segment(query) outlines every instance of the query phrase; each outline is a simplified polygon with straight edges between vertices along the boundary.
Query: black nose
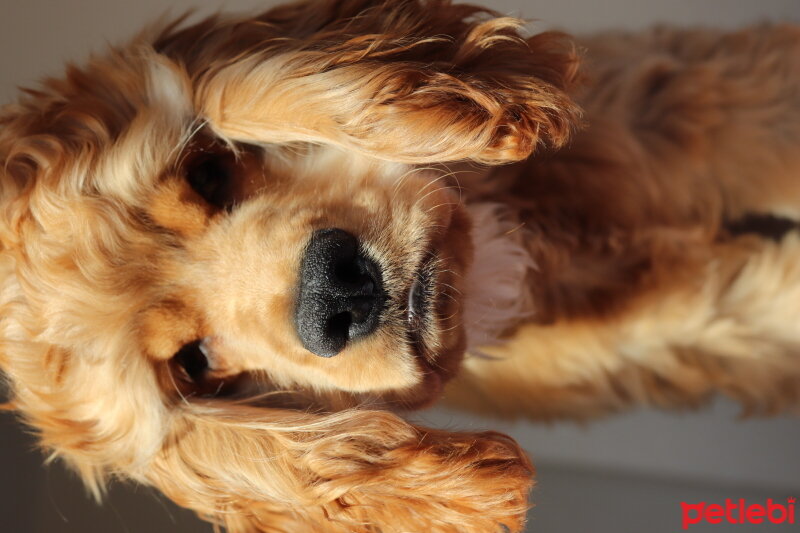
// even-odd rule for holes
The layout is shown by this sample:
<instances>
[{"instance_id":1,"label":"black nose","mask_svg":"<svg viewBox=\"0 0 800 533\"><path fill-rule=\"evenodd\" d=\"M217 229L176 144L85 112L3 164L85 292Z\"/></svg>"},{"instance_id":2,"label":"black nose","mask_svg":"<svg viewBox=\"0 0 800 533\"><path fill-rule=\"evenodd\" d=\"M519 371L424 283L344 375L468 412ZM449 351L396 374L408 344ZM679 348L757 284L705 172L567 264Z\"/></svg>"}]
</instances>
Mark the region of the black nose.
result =
<instances>
[{"instance_id":1,"label":"black nose","mask_svg":"<svg viewBox=\"0 0 800 533\"><path fill-rule=\"evenodd\" d=\"M295 323L300 340L306 349L322 357L331 357L342 351L349 342L370 334L377 328L386 297L382 284L382 277L376 264L361 251L356 237L336 227L315 231L305 251L300 270L299 292L295 316Z\"/></svg>"}]
</instances>

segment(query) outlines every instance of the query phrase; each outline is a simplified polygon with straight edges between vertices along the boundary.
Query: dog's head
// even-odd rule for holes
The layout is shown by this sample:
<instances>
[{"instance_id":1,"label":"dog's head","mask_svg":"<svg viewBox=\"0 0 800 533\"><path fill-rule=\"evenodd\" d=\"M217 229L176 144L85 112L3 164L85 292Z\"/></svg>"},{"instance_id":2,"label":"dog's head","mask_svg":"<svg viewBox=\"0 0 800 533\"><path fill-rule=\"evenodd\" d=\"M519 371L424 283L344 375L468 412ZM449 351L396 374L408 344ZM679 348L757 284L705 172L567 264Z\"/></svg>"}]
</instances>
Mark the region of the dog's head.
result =
<instances>
[{"instance_id":1,"label":"dog's head","mask_svg":"<svg viewBox=\"0 0 800 533\"><path fill-rule=\"evenodd\" d=\"M320 520L332 531L389 531L393 527L449 531L483 531L502 523L515 530L524 512L530 469L514 442L494 434L472 435L421 430L387 412L435 401L464 354L463 295L473 252L470 217L446 163L460 161L494 164L525 159L539 143L563 143L577 111L564 91L575 75L574 55L561 35L543 34L525 40L517 35L518 23L473 7L438 1L378 2L356 1L295 3L246 20L215 17L182 29L179 23L143 37L29 93L0 116L2 364L15 392L14 403L39 432L44 445L65 458L96 491L106 476L115 473L157 485L175 500L238 530L295 531Z\"/></svg>"}]
</instances>

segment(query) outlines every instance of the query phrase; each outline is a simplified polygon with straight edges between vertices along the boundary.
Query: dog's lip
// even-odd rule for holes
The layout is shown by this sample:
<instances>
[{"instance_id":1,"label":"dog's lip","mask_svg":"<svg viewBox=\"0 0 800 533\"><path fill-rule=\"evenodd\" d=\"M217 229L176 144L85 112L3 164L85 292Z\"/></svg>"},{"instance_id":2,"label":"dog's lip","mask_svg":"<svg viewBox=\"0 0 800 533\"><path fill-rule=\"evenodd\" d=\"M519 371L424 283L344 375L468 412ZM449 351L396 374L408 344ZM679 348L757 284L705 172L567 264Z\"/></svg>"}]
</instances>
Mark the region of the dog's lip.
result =
<instances>
[{"instance_id":1,"label":"dog's lip","mask_svg":"<svg viewBox=\"0 0 800 533\"><path fill-rule=\"evenodd\" d=\"M414 279L408 291L406 317L408 339L414 351L423 362L428 362L427 351L425 347L424 330L426 320L430 320L431 306L431 298L435 276L431 269L436 257L432 252L414 272Z\"/></svg>"}]
</instances>

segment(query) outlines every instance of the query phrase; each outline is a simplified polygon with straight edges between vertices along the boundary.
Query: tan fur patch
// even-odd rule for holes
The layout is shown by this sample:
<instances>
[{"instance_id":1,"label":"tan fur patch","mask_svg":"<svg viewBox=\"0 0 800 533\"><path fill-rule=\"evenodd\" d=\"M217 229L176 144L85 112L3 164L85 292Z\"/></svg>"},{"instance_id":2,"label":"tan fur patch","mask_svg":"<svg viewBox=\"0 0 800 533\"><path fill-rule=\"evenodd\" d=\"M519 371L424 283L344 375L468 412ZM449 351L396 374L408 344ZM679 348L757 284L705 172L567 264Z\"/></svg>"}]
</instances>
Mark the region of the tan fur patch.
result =
<instances>
[{"instance_id":1,"label":"tan fur patch","mask_svg":"<svg viewBox=\"0 0 800 533\"><path fill-rule=\"evenodd\" d=\"M206 333L199 315L183 303L176 300L169 300L161 303L145 311L141 319L140 336L145 352L151 358L162 361L170 359L184 344L204 337Z\"/></svg>"},{"instance_id":2,"label":"tan fur patch","mask_svg":"<svg viewBox=\"0 0 800 533\"><path fill-rule=\"evenodd\" d=\"M148 214L156 224L179 233L186 238L200 235L207 227L208 219L211 215L210 209L190 190L182 178L171 178L164 181L160 188L151 198L151 202L148 208Z\"/></svg>"}]
</instances>

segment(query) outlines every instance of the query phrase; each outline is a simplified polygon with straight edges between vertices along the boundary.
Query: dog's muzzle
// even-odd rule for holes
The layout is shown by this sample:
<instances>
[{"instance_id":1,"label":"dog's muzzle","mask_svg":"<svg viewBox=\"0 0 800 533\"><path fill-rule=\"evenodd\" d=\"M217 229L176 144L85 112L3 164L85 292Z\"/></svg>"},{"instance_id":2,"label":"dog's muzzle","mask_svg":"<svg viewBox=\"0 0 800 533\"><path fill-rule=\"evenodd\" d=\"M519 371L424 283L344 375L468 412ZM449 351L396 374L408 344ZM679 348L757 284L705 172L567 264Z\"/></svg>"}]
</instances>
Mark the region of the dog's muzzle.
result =
<instances>
[{"instance_id":1,"label":"dog's muzzle","mask_svg":"<svg viewBox=\"0 0 800 533\"><path fill-rule=\"evenodd\" d=\"M362 250L356 237L345 231L337 228L328 228L314 232L306 249L301 263L297 304L294 318L297 332L303 346L314 354L324 357L332 357L342 351L348 343L367 336L377 329L387 297L379 267Z\"/></svg>"}]
</instances>

